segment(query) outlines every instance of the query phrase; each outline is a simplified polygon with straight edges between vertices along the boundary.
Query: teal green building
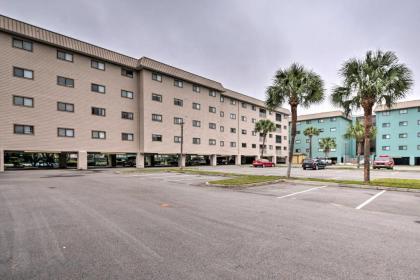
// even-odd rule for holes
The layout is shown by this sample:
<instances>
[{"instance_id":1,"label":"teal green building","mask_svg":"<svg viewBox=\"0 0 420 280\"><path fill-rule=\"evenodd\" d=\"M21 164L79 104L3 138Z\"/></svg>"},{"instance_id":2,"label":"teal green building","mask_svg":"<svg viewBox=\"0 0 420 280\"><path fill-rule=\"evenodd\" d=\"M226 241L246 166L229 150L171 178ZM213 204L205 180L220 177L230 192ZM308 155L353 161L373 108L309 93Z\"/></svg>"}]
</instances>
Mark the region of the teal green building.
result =
<instances>
[{"instance_id":1,"label":"teal green building","mask_svg":"<svg viewBox=\"0 0 420 280\"><path fill-rule=\"evenodd\" d=\"M324 157L325 155L322 149L320 149L319 142L323 138L330 137L335 139L336 145L336 149L331 150L328 156L330 158L337 163L344 163L355 157L355 141L346 139L343 137L347 129L352 122L352 119L348 117L341 111L334 111L330 112L327 112L305 115L298 116L297 129L297 133L295 141L294 152L296 154L303 154L309 157L309 137L304 135L304 130L308 127L313 127L317 128L321 131L319 135L312 138L312 157Z\"/></svg>"},{"instance_id":2,"label":"teal green building","mask_svg":"<svg viewBox=\"0 0 420 280\"><path fill-rule=\"evenodd\" d=\"M399 165L420 165L420 100L415 100L411 101L401 102L395 104L391 109L384 106L379 106L375 109L376 117L377 134L376 141L376 155L388 155L393 157L396 164Z\"/></svg>"}]
</instances>

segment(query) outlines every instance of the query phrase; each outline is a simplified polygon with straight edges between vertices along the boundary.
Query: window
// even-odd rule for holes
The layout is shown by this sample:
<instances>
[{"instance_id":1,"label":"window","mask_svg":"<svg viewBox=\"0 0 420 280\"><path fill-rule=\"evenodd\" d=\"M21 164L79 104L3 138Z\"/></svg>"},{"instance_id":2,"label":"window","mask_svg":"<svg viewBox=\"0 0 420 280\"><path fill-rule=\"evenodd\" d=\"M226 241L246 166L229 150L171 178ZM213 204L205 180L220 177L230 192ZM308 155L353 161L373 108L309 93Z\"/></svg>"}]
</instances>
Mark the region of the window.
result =
<instances>
[{"instance_id":1,"label":"window","mask_svg":"<svg viewBox=\"0 0 420 280\"><path fill-rule=\"evenodd\" d=\"M252 136L257 136L257 132L256 131L252 131Z\"/></svg>"},{"instance_id":2,"label":"window","mask_svg":"<svg viewBox=\"0 0 420 280\"><path fill-rule=\"evenodd\" d=\"M13 96L13 104L17 106L32 107L34 107L33 103L33 98L26 97L20 96Z\"/></svg>"},{"instance_id":3,"label":"window","mask_svg":"<svg viewBox=\"0 0 420 280\"><path fill-rule=\"evenodd\" d=\"M330 132L335 132L336 130L336 128L334 127L332 128L330 128Z\"/></svg>"},{"instance_id":4,"label":"window","mask_svg":"<svg viewBox=\"0 0 420 280\"><path fill-rule=\"evenodd\" d=\"M180 136L174 136L174 143L181 143L182 137Z\"/></svg>"},{"instance_id":5,"label":"window","mask_svg":"<svg viewBox=\"0 0 420 280\"><path fill-rule=\"evenodd\" d=\"M382 127L387 128L385 127L390 127L390 123L382 123Z\"/></svg>"},{"instance_id":6,"label":"window","mask_svg":"<svg viewBox=\"0 0 420 280\"><path fill-rule=\"evenodd\" d=\"M105 71L105 64L106 63L95 60L91 60L91 68L92 68L100 70Z\"/></svg>"},{"instance_id":7,"label":"window","mask_svg":"<svg viewBox=\"0 0 420 280\"><path fill-rule=\"evenodd\" d=\"M212 113L216 113L216 107L209 106L209 112Z\"/></svg>"},{"instance_id":8,"label":"window","mask_svg":"<svg viewBox=\"0 0 420 280\"><path fill-rule=\"evenodd\" d=\"M241 144L242 148L246 148L247 146L247 144L245 143L243 143Z\"/></svg>"},{"instance_id":9,"label":"window","mask_svg":"<svg viewBox=\"0 0 420 280\"><path fill-rule=\"evenodd\" d=\"M58 111L69 112L74 112L74 104L61 102L57 102L57 109Z\"/></svg>"},{"instance_id":10,"label":"window","mask_svg":"<svg viewBox=\"0 0 420 280\"><path fill-rule=\"evenodd\" d=\"M183 124L183 118L178 117L174 117L174 124L181 125L179 124Z\"/></svg>"},{"instance_id":11,"label":"window","mask_svg":"<svg viewBox=\"0 0 420 280\"><path fill-rule=\"evenodd\" d=\"M192 123L193 127L201 127L201 121L195 120L193 120Z\"/></svg>"},{"instance_id":12,"label":"window","mask_svg":"<svg viewBox=\"0 0 420 280\"><path fill-rule=\"evenodd\" d=\"M236 100L232 99L230 99L230 104L232 105L236 105Z\"/></svg>"},{"instance_id":13,"label":"window","mask_svg":"<svg viewBox=\"0 0 420 280\"><path fill-rule=\"evenodd\" d=\"M407 138L408 136L408 134L406 133L400 133L399 136L399 138Z\"/></svg>"},{"instance_id":14,"label":"window","mask_svg":"<svg viewBox=\"0 0 420 280\"><path fill-rule=\"evenodd\" d=\"M254 111L258 110L257 109L255 105L252 105L251 109Z\"/></svg>"},{"instance_id":15,"label":"window","mask_svg":"<svg viewBox=\"0 0 420 280\"><path fill-rule=\"evenodd\" d=\"M295 140L296 145L297 144L300 144L301 142L301 140Z\"/></svg>"},{"instance_id":16,"label":"window","mask_svg":"<svg viewBox=\"0 0 420 280\"><path fill-rule=\"evenodd\" d=\"M398 112L401 114L407 114L407 109L402 109Z\"/></svg>"},{"instance_id":17,"label":"window","mask_svg":"<svg viewBox=\"0 0 420 280\"><path fill-rule=\"evenodd\" d=\"M92 139L106 139L106 132L104 131L99 131L93 130L92 133Z\"/></svg>"},{"instance_id":18,"label":"window","mask_svg":"<svg viewBox=\"0 0 420 280\"><path fill-rule=\"evenodd\" d=\"M390 111L383 111L382 114L382 116L389 116L390 115Z\"/></svg>"},{"instance_id":19,"label":"window","mask_svg":"<svg viewBox=\"0 0 420 280\"><path fill-rule=\"evenodd\" d=\"M194 143L192 144L197 144L197 145L201 143L201 139L199 138L193 138L192 142Z\"/></svg>"},{"instance_id":20,"label":"window","mask_svg":"<svg viewBox=\"0 0 420 280\"><path fill-rule=\"evenodd\" d=\"M29 41L21 39L13 38L13 47L21 49L32 52L33 50L33 43Z\"/></svg>"},{"instance_id":21,"label":"window","mask_svg":"<svg viewBox=\"0 0 420 280\"><path fill-rule=\"evenodd\" d=\"M130 133L122 133L122 140L125 141L133 141L134 139L134 134Z\"/></svg>"},{"instance_id":22,"label":"window","mask_svg":"<svg viewBox=\"0 0 420 280\"><path fill-rule=\"evenodd\" d=\"M385 151L389 151L390 150L390 146L382 146L382 150Z\"/></svg>"},{"instance_id":23,"label":"window","mask_svg":"<svg viewBox=\"0 0 420 280\"><path fill-rule=\"evenodd\" d=\"M73 54L69 53L65 51L59 50L57 50L57 59L64 60L64 61L73 62Z\"/></svg>"},{"instance_id":24,"label":"window","mask_svg":"<svg viewBox=\"0 0 420 280\"><path fill-rule=\"evenodd\" d=\"M408 124L408 122L406 121L400 121L399 124L399 126L407 126Z\"/></svg>"},{"instance_id":25,"label":"window","mask_svg":"<svg viewBox=\"0 0 420 280\"><path fill-rule=\"evenodd\" d=\"M125 90L121 90L121 97L131 99L133 99L134 94L133 93L133 92Z\"/></svg>"},{"instance_id":26,"label":"window","mask_svg":"<svg viewBox=\"0 0 420 280\"><path fill-rule=\"evenodd\" d=\"M105 108L91 107L91 111L92 115L103 116L107 115L106 114L106 112Z\"/></svg>"},{"instance_id":27,"label":"window","mask_svg":"<svg viewBox=\"0 0 420 280\"><path fill-rule=\"evenodd\" d=\"M91 91L94 92L103 93L104 95L105 91L105 87L104 85L92 84L91 85Z\"/></svg>"},{"instance_id":28,"label":"window","mask_svg":"<svg viewBox=\"0 0 420 280\"><path fill-rule=\"evenodd\" d=\"M300 134L302 132L298 130L297 132L296 130L296 134ZM320 131L321 133L321 128Z\"/></svg>"},{"instance_id":29,"label":"window","mask_svg":"<svg viewBox=\"0 0 420 280\"><path fill-rule=\"evenodd\" d=\"M26 125L14 124L14 133L16 134L20 134L33 135L34 133L34 126L30 125Z\"/></svg>"},{"instance_id":30,"label":"window","mask_svg":"<svg viewBox=\"0 0 420 280\"><path fill-rule=\"evenodd\" d=\"M224 145L224 141L220 141L220 146L223 147Z\"/></svg>"},{"instance_id":31,"label":"window","mask_svg":"<svg viewBox=\"0 0 420 280\"><path fill-rule=\"evenodd\" d=\"M336 122L337 118L335 117L331 117L330 120L332 122Z\"/></svg>"},{"instance_id":32,"label":"window","mask_svg":"<svg viewBox=\"0 0 420 280\"><path fill-rule=\"evenodd\" d=\"M282 143L282 140L280 135L276 135L275 138L276 143ZM307 140L309 140L308 138Z\"/></svg>"},{"instance_id":33,"label":"window","mask_svg":"<svg viewBox=\"0 0 420 280\"><path fill-rule=\"evenodd\" d=\"M252 123L256 123L256 119L254 118L252 118Z\"/></svg>"},{"instance_id":34,"label":"window","mask_svg":"<svg viewBox=\"0 0 420 280\"><path fill-rule=\"evenodd\" d=\"M220 117L224 117L224 111L220 111Z\"/></svg>"},{"instance_id":35,"label":"window","mask_svg":"<svg viewBox=\"0 0 420 280\"><path fill-rule=\"evenodd\" d=\"M420 120L418 120L417 123L417 125L420 125Z\"/></svg>"},{"instance_id":36,"label":"window","mask_svg":"<svg viewBox=\"0 0 420 280\"><path fill-rule=\"evenodd\" d=\"M247 134L247 130L243 129L242 128L241 132L244 136L245 135Z\"/></svg>"},{"instance_id":37,"label":"window","mask_svg":"<svg viewBox=\"0 0 420 280\"><path fill-rule=\"evenodd\" d=\"M244 122L248 121L247 120L246 116L241 116L241 120Z\"/></svg>"},{"instance_id":38,"label":"window","mask_svg":"<svg viewBox=\"0 0 420 280\"><path fill-rule=\"evenodd\" d=\"M183 105L183 100L175 98L174 99L174 104L175 106L179 106L182 107Z\"/></svg>"},{"instance_id":39,"label":"window","mask_svg":"<svg viewBox=\"0 0 420 280\"><path fill-rule=\"evenodd\" d=\"M183 87L183 81L182 80L174 79L174 86L181 88Z\"/></svg>"},{"instance_id":40,"label":"window","mask_svg":"<svg viewBox=\"0 0 420 280\"><path fill-rule=\"evenodd\" d=\"M273 150L273 145L269 145L269 150Z\"/></svg>"},{"instance_id":41,"label":"window","mask_svg":"<svg viewBox=\"0 0 420 280\"><path fill-rule=\"evenodd\" d=\"M236 128L230 128L230 132L232 133L236 133Z\"/></svg>"},{"instance_id":42,"label":"window","mask_svg":"<svg viewBox=\"0 0 420 280\"><path fill-rule=\"evenodd\" d=\"M232 113L230 113L230 119L236 119L236 114Z\"/></svg>"},{"instance_id":43,"label":"window","mask_svg":"<svg viewBox=\"0 0 420 280\"><path fill-rule=\"evenodd\" d=\"M200 91L200 86L196 85L193 85L192 88L193 92L195 92L199 93Z\"/></svg>"},{"instance_id":44,"label":"window","mask_svg":"<svg viewBox=\"0 0 420 280\"><path fill-rule=\"evenodd\" d=\"M72 79L60 76L57 76L57 84L61 86L70 87L74 88L74 79Z\"/></svg>"},{"instance_id":45,"label":"window","mask_svg":"<svg viewBox=\"0 0 420 280\"><path fill-rule=\"evenodd\" d=\"M152 73L152 80L159 81L157 82L162 82L162 75L157 73Z\"/></svg>"},{"instance_id":46,"label":"window","mask_svg":"<svg viewBox=\"0 0 420 280\"><path fill-rule=\"evenodd\" d=\"M230 147L236 147L236 142L230 142Z\"/></svg>"},{"instance_id":47,"label":"window","mask_svg":"<svg viewBox=\"0 0 420 280\"><path fill-rule=\"evenodd\" d=\"M220 126L220 128L219 126L220 132L224 132L224 126Z\"/></svg>"},{"instance_id":48,"label":"window","mask_svg":"<svg viewBox=\"0 0 420 280\"><path fill-rule=\"evenodd\" d=\"M152 141L157 142L162 142L162 135L156 134L152 134Z\"/></svg>"},{"instance_id":49,"label":"window","mask_svg":"<svg viewBox=\"0 0 420 280\"><path fill-rule=\"evenodd\" d=\"M242 102L241 106L242 104L242 108L247 108L247 104L243 102Z\"/></svg>"},{"instance_id":50,"label":"window","mask_svg":"<svg viewBox=\"0 0 420 280\"><path fill-rule=\"evenodd\" d=\"M121 114L121 118L124 119L133 120L134 118L134 113L130 112L126 112L122 111Z\"/></svg>"},{"instance_id":51,"label":"window","mask_svg":"<svg viewBox=\"0 0 420 280\"><path fill-rule=\"evenodd\" d=\"M298 126L302 125L301 124L300 120L299 122L296 122L297 127Z\"/></svg>"},{"instance_id":52,"label":"window","mask_svg":"<svg viewBox=\"0 0 420 280\"><path fill-rule=\"evenodd\" d=\"M319 130L320 133L324 132L324 130L325 129L321 128ZM300 132L299 131L299 133L300 133Z\"/></svg>"},{"instance_id":53,"label":"window","mask_svg":"<svg viewBox=\"0 0 420 280\"><path fill-rule=\"evenodd\" d=\"M162 122L163 117L161 116L163 115L157 114L152 114L152 121L158 122Z\"/></svg>"},{"instance_id":54,"label":"window","mask_svg":"<svg viewBox=\"0 0 420 280\"><path fill-rule=\"evenodd\" d=\"M209 145L216 145L216 139L209 139Z\"/></svg>"},{"instance_id":55,"label":"window","mask_svg":"<svg viewBox=\"0 0 420 280\"><path fill-rule=\"evenodd\" d=\"M417 145L417 150L420 150L420 145Z\"/></svg>"},{"instance_id":56,"label":"window","mask_svg":"<svg viewBox=\"0 0 420 280\"><path fill-rule=\"evenodd\" d=\"M214 97L216 97L216 91L212 90L209 90L209 96Z\"/></svg>"},{"instance_id":57,"label":"window","mask_svg":"<svg viewBox=\"0 0 420 280\"><path fill-rule=\"evenodd\" d=\"M307 120L306 123L307 124L311 124L311 120Z\"/></svg>"},{"instance_id":58,"label":"window","mask_svg":"<svg viewBox=\"0 0 420 280\"><path fill-rule=\"evenodd\" d=\"M276 113L276 121L281 122L282 120L282 115L280 113Z\"/></svg>"},{"instance_id":59,"label":"window","mask_svg":"<svg viewBox=\"0 0 420 280\"><path fill-rule=\"evenodd\" d=\"M68 128L58 128L58 137L74 137L75 135L74 129Z\"/></svg>"},{"instance_id":60,"label":"window","mask_svg":"<svg viewBox=\"0 0 420 280\"><path fill-rule=\"evenodd\" d=\"M256 144L252 144L252 148L255 149L256 148Z\"/></svg>"},{"instance_id":61,"label":"window","mask_svg":"<svg viewBox=\"0 0 420 280\"><path fill-rule=\"evenodd\" d=\"M162 95L154 93L152 93L152 99L153 101L162 102Z\"/></svg>"},{"instance_id":62,"label":"window","mask_svg":"<svg viewBox=\"0 0 420 280\"><path fill-rule=\"evenodd\" d=\"M220 95L220 102L224 102L224 96L222 95Z\"/></svg>"},{"instance_id":63,"label":"window","mask_svg":"<svg viewBox=\"0 0 420 280\"><path fill-rule=\"evenodd\" d=\"M418 132L417 134L417 138L418 136L420 139L420 132Z\"/></svg>"},{"instance_id":64,"label":"window","mask_svg":"<svg viewBox=\"0 0 420 280\"><path fill-rule=\"evenodd\" d=\"M17 77L28 79L34 79L34 74L32 70L25 69L17 67L13 67L14 76Z\"/></svg>"},{"instance_id":65,"label":"window","mask_svg":"<svg viewBox=\"0 0 420 280\"><path fill-rule=\"evenodd\" d=\"M192 106L192 108L196 110L200 110L201 109L201 105L198 103L193 103Z\"/></svg>"},{"instance_id":66,"label":"window","mask_svg":"<svg viewBox=\"0 0 420 280\"><path fill-rule=\"evenodd\" d=\"M123 68L121 70L121 75L124 76L131 78L135 77L134 76L134 71L129 69Z\"/></svg>"},{"instance_id":67,"label":"window","mask_svg":"<svg viewBox=\"0 0 420 280\"><path fill-rule=\"evenodd\" d=\"M216 129L216 123L209 123L209 129Z\"/></svg>"},{"instance_id":68,"label":"window","mask_svg":"<svg viewBox=\"0 0 420 280\"><path fill-rule=\"evenodd\" d=\"M390 139L390 134L383 134L382 137L382 139Z\"/></svg>"},{"instance_id":69,"label":"window","mask_svg":"<svg viewBox=\"0 0 420 280\"><path fill-rule=\"evenodd\" d=\"M400 147L399 145L399 150L407 150L407 146L405 145L401 145Z\"/></svg>"}]
</instances>

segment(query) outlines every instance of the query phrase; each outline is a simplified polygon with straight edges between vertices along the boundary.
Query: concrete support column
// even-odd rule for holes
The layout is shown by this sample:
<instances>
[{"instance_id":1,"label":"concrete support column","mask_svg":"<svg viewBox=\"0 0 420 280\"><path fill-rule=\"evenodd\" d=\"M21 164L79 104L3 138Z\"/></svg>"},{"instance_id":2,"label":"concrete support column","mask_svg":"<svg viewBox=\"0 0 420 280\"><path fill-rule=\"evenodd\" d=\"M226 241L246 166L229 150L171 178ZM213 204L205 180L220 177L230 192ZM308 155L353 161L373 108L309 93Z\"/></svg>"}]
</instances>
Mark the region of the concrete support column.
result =
<instances>
[{"instance_id":1,"label":"concrete support column","mask_svg":"<svg viewBox=\"0 0 420 280\"><path fill-rule=\"evenodd\" d=\"M87 170L87 151L78 151L77 169L82 170Z\"/></svg>"},{"instance_id":2,"label":"concrete support column","mask_svg":"<svg viewBox=\"0 0 420 280\"><path fill-rule=\"evenodd\" d=\"M211 155L210 158L210 165L212 166L216 166L217 164L217 155Z\"/></svg>"},{"instance_id":3,"label":"concrete support column","mask_svg":"<svg viewBox=\"0 0 420 280\"><path fill-rule=\"evenodd\" d=\"M414 166L415 164L415 157L414 156L410 156L409 161L410 166Z\"/></svg>"},{"instance_id":4,"label":"concrete support column","mask_svg":"<svg viewBox=\"0 0 420 280\"><path fill-rule=\"evenodd\" d=\"M275 165L277 162L277 157L275 154L272 158L272 161Z\"/></svg>"},{"instance_id":5,"label":"concrete support column","mask_svg":"<svg viewBox=\"0 0 420 280\"><path fill-rule=\"evenodd\" d=\"M4 150L0 148L0 172L4 172Z\"/></svg>"},{"instance_id":6,"label":"concrete support column","mask_svg":"<svg viewBox=\"0 0 420 280\"><path fill-rule=\"evenodd\" d=\"M178 161L178 166L181 167L185 167L186 165L186 155L184 154L181 156L180 157Z\"/></svg>"},{"instance_id":7,"label":"concrete support column","mask_svg":"<svg viewBox=\"0 0 420 280\"><path fill-rule=\"evenodd\" d=\"M255 156L255 160L259 160L260 159L260 155L256 155L258 156Z\"/></svg>"},{"instance_id":8,"label":"concrete support column","mask_svg":"<svg viewBox=\"0 0 420 280\"><path fill-rule=\"evenodd\" d=\"M241 155L239 154L240 155L236 155L235 158L235 164L237 165L241 165Z\"/></svg>"},{"instance_id":9,"label":"concrete support column","mask_svg":"<svg viewBox=\"0 0 420 280\"><path fill-rule=\"evenodd\" d=\"M137 153L136 158L136 168L144 168L145 166L144 158L144 154L140 153Z\"/></svg>"}]
</instances>

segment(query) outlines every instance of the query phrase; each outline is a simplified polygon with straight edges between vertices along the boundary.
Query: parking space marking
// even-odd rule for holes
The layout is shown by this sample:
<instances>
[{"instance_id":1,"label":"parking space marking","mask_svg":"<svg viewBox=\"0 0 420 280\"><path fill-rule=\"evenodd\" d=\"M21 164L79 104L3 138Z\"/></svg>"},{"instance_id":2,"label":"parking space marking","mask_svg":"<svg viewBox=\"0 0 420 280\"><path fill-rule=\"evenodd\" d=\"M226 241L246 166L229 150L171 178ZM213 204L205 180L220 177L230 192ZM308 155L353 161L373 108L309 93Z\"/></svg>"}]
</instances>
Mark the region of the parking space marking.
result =
<instances>
[{"instance_id":1,"label":"parking space marking","mask_svg":"<svg viewBox=\"0 0 420 280\"><path fill-rule=\"evenodd\" d=\"M284 198L296 195L303 193L305 193L313 190L325 188L328 186L322 186L320 187L316 187L302 191L293 193L291 194L286 195L277 197L278 198Z\"/></svg>"},{"instance_id":2,"label":"parking space marking","mask_svg":"<svg viewBox=\"0 0 420 280\"><path fill-rule=\"evenodd\" d=\"M361 209L370 203L375 199L387 191L385 190L382 191L376 194L361 204L354 209L360 210Z\"/></svg>"}]
</instances>

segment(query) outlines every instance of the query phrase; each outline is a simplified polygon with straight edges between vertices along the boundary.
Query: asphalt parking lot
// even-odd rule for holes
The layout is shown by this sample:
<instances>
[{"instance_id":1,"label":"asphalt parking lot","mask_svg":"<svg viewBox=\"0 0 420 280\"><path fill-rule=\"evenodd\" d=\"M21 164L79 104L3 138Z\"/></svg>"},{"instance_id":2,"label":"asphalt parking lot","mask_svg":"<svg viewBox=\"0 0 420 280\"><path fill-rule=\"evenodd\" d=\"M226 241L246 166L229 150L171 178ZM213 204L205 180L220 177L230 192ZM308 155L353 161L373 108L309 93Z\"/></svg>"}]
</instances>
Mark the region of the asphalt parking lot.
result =
<instances>
[{"instance_id":1,"label":"asphalt parking lot","mask_svg":"<svg viewBox=\"0 0 420 280\"><path fill-rule=\"evenodd\" d=\"M325 170L303 170L302 168L294 167L291 173L293 177L305 177L324 178L340 180L363 180L363 168L357 169L352 169L336 168L328 166ZM228 172L237 173L261 175L271 175L286 176L287 168L283 166L282 167L266 168L255 168L248 165L237 166L233 165L221 165L217 166L202 166L197 168L203 170L207 170ZM391 178L412 179L420 179L420 171L416 170L411 171L403 170L405 171L380 169L381 170L371 170L371 179Z\"/></svg>"},{"instance_id":2,"label":"asphalt parking lot","mask_svg":"<svg viewBox=\"0 0 420 280\"><path fill-rule=\"evenodd\" d=\"M205 182L216 177L168 173L138 174L122 175L111 171L51 171L6 172L0 175L0 279L391 279L419 279L420 273L420 193L384 192L375 190L355 189L284 183L234 190L205 186Z\"/></svg>"}]
</instances>

